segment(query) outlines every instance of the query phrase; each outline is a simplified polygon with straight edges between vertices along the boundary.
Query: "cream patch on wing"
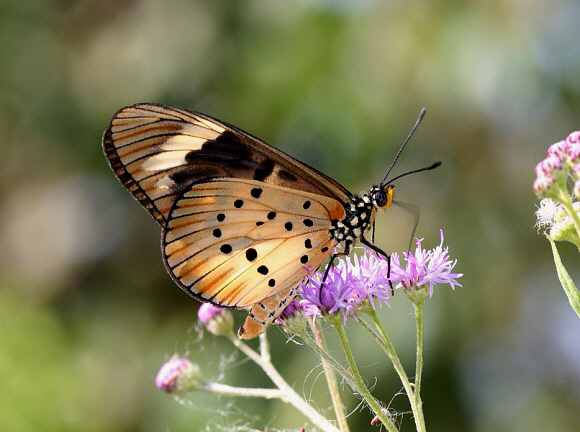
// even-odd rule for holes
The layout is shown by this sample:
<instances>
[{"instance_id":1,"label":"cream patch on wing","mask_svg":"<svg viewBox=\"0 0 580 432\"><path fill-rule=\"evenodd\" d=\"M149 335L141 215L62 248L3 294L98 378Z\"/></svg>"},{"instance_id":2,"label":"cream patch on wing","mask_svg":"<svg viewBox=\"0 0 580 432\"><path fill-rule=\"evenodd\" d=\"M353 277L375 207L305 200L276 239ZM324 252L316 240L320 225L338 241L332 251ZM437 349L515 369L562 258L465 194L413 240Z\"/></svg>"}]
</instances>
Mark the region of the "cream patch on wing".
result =
<instances>
[{"instance_id":1,"label":"cream patch on wing","mask_svg":"<svg viewBox=\"0 0 580 432\"><path fill-rule=\"evenodd\" d=\"M186 164L186 156L191 150L182 150L180 151L162 152L149 157L144 160L139 166L139 170L150 171L156 171L174 168L174 167Z\"/></svg>"}]
</instances>

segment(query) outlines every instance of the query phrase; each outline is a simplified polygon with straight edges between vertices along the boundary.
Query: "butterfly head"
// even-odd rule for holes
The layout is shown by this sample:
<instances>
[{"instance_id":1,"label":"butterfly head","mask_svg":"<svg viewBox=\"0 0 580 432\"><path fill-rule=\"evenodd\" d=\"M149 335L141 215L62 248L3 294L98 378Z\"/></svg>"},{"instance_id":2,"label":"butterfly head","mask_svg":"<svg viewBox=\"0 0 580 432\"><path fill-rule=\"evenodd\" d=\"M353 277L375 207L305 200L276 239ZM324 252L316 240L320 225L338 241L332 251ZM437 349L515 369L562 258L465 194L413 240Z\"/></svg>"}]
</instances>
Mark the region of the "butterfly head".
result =
<instances>
[{"instance_id":1,"label":"butterfly head","mask_svg":"<svg viewBox=\"0 0 580 432\"><path fill-rule=\"evenodd\" d=\"M371 187L370 194L371 199L372 203L375 208L384 210L388 208L392 205L394 197L394 192L395 188L393 184L388 184L384 185L382 184Z\"/></svg>"}]
</instances>

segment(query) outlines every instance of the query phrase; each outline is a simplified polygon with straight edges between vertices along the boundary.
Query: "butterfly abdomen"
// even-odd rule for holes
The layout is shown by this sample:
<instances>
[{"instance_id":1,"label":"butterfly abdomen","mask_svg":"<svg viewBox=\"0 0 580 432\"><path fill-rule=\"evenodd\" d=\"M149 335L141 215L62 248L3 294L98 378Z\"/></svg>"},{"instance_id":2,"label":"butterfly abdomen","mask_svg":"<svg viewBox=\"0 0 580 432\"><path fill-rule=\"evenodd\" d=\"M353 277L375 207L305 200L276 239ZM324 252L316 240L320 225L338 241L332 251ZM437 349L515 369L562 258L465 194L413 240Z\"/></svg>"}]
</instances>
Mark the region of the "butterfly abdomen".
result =
<instances>
[{"instance_id":1,"label":"butterfly abdomen","mask_svg":"<svg viewBox=\"0 0 580 432\"><path fill-rule=\"evenodd\" d=\"M296 295L296 289L300 283L290 286L276 294L271 296L256 304L251 308L247 317L243 325L238 332L238 336L242 339L251 339L259 335L265 331L267 327L273 323L275 319L279 317L284 310L292 301Z\"/></svg>"}]
</instances>

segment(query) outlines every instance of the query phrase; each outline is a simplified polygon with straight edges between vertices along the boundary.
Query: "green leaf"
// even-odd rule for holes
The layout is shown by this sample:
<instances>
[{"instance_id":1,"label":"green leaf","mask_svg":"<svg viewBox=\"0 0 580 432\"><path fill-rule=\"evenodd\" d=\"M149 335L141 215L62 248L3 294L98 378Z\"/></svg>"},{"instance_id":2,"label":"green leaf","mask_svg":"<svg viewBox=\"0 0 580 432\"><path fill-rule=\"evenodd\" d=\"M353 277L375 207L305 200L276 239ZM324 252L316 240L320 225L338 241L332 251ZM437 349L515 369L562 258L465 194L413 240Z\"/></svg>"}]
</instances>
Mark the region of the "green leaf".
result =
<instances>
[{"instance_id":1,"label":"green leaf","mask_svg":"<svg viewBox=\"0 0 580 432\"><path fill-rule=\"evenodd\" d=\"M552 249L555 263L559 279L572 307L578 316L580 317L580 294L578 290L574 284L570 276L566 270L560 258L556 245L554 241L550 236L546 235L551 244Z\"/></svg>"}]
</instances>

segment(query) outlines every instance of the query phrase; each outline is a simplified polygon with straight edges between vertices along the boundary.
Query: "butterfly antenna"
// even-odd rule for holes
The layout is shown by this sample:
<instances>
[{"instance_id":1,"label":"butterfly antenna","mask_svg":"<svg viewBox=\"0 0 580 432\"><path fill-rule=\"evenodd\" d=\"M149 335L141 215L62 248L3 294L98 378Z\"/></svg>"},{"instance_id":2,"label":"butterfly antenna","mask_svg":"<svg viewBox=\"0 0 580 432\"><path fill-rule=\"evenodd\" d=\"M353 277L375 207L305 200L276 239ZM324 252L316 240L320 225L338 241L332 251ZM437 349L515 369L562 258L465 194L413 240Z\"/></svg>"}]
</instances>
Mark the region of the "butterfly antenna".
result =
<instances>
[{"instance_id":1,"label":"butterfly antenna","mask_svg":"<svg viewBox=\"0 0 580 432\"><path fill-rule=\"evenodd\" d=\"M401 146L398 151L391 165L381 183L384 184L387 178L397 161L400 155L412 136L415 132L419 125L422 121L426 114L426 108L422 108L422 109L414 126Z\"/></svg>"},{"instance_id":2,"label":"butterfly antenna","mask_svg":"<svg viewBox=\"0 0 580 432\"><path fill-rule=\"evenodd\" d=\"M430 170L434 169L440 166L442 162L438 161L429 166L418 169L413 170L399 175L390 180L386 183L382 183L380 184L384 186L402 177L407 176L407 175Z\"/></svg>"}]
</instances>

